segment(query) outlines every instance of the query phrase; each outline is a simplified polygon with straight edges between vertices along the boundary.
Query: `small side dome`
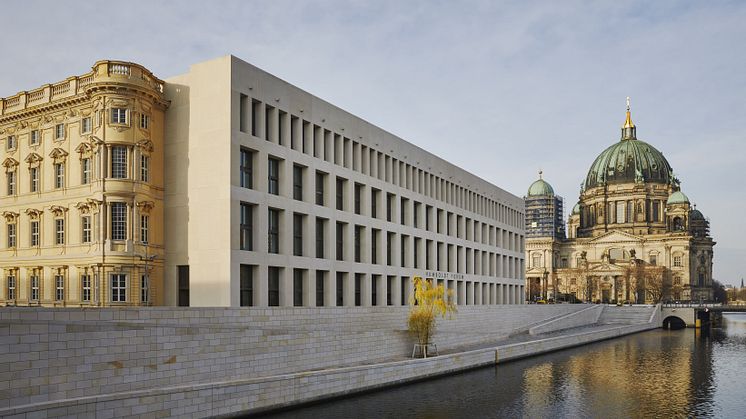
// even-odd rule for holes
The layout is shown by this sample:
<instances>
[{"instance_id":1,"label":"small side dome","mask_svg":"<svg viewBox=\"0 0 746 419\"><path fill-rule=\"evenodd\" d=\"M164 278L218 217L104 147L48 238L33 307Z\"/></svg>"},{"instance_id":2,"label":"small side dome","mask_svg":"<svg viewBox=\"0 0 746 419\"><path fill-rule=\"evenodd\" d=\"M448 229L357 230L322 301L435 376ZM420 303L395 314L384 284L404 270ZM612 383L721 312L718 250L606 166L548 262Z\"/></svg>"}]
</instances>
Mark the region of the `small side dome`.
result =
<instances>
[{"instance_id":1,"label":"small side dome","mask_svg":"<svg viewBox=\"0 0 746 419\"><path fill-rule=\"evenodd\" d=\"M580 214L580 204L579 202L575 204L575 205L572 209L572 215L575 215Z\"/></svg>"},{"instance_id":2,"label":"small side dome","mask_svg":"<svg viewBox=\"0 0 746 419\"><path fill-rule=\"evenodd\" d=\"M695 208L690 211L690 220L705 220L705 218L703 214L698 210Z\"/></svg>"},{"instance_id":3,"label":"small side dome","mask_svg":"<svg viewBox=\"0 0 746 419\"><path fill-rule=\"evenodd\" d=\"M690 202L688 198L685 194L680 191L677 191L672 194L669 197L667 201L667 205L674 204L689 204Z\"/></svg>"},{"instance_id":4,"label":"small side dome","mask_svg":"<svg viewBox=\"0 0 746 419\"><path fill-rule=\"evenodd\" d=\"M529 188L527 196L554 196L554 191L550 184L543 180L542 176L544 172L540 171L539 174L539 179L532 183Z\"/></svg>"}]
</instances>

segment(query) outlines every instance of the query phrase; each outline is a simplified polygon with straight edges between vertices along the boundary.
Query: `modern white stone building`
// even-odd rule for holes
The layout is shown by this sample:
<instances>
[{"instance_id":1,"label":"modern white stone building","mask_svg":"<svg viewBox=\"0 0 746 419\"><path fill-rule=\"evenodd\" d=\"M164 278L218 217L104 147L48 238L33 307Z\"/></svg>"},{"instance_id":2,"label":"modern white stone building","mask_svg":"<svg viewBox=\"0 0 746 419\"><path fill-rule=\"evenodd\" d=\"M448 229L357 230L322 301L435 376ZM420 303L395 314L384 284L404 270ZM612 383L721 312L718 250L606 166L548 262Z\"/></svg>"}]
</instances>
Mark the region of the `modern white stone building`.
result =
<instances>
[{"instance_id":1,"label":"modern white stone building","mask_svg":"<svg viewBox=\"0 0 746 419\"><path fill-rule=\"evenodd\" d=\"M187 74L167 79L164 94L171 102L165 120L165 303L170 305L223 306L368 306L408 304L412 276L432 278L453 290L457 304L522 304L524 293L524 204L523 200L381 129L232 56L193 65Z\"/></svg>"}]
</instances>

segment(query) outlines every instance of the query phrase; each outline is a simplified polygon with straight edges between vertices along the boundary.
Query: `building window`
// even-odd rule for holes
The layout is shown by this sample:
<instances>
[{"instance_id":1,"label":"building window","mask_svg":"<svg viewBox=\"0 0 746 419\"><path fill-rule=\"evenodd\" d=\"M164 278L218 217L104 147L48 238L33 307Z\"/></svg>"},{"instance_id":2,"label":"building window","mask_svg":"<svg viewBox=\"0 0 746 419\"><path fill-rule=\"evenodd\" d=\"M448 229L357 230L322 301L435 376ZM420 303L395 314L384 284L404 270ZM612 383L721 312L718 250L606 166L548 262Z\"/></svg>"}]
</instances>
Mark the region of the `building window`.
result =
<instances>
[{"instance_id":1,"label":"building window","mask_svg":"<svg viewBox=\"0 0 746 419\"><path fill-rule=\"evenodd\" d=\"M344 224L340 222L336 222L336 259L341 261L344 260Z\"/></svg>"},{"instance_id":2,"label":"building window","mask_svg":"<svg viewBox=\"0 0 746 419\"><path fill-rule=\"evenodd\" d=\"M140 276L140 302L143 303L148 303L149 301L149 276L144 274Z\"/></svg>"},{"instance_id":3,"label":"building window","mask_svg":"<svg viewBox=\"0 0 746 419\"><path fill-rule=\"evenodd\" d=\"M65 135L65 127L64 123L60 123L62 124L56 124L55 127L54 136L55 140L57 140L64 139Z\"/></svg>"},{"instance_id":4,"label":"building window","mask_svg":"<svg viewBox=\"0 0 746 419\"><path fill-rule=\"evenodd\" d=\"M676 267L681 267L682 265L682 260L681 256L674 256L673 259L673 266Z\"/></svg>"},{"instance_id":5,"label":"building window","mask_svg":"<svg viewBox=\"0 0 746 419\"><path fill-rule=\"evenodd\" d=\"M113 202L111 205L111 240L126 240L126 229L127 207L126 203L120 202Z\"/></svg>"},{"instance_id":6,"label":"building window","mask_svg":"<svg viewBox=\"0 0 746 419\"><path fill-rule=\"evenodd\" d=\"M253 279L253 266L241 264L240 267L240 306L253 306L253 294L254 290Z\"/></svg>"},{"instance_id":7,"label":"building window","mask_svg":"<svg viewBox=\"0 0 746 419\"><path fill-rule=\"evenodd\" d=\"M373 218L377 218L377 208L378 196L380 193L380 191L375 189L371 189L371 217Z\"/></svg>"},{"instance_id":8,"label":"building window","mask_svg":"<svg viewBox=\"0 0 746 419\"><path fill-rule=\"evenodd\" d=\"M316 218L316 233L315 231L316 239L316 258L324 258L325 235L324 226L324 220L320 218Z\"/></svg>"},{"instance_id":9,"label":"building window","mask_svg":"<svg viewBox=\"0 0 746 419\"><path fill-rule=\"evenodd\" d=\"M111 148L111 177L117 179L123 179L127 177L127 151L126 147L122 146L115 146Z\"/></svg>"},{"instance_id":10,"label":"building window","mask_svg":"<svg viewBox=\"0 0 746 419\"><path fill-rule=\"evenodd\" d=\"M81 216L82 234L81 236L82 238L82 243L90 243L91 241L91 217L89 216Z\"/></svg>"},{"instance_id":11,"label":"building window","mask_svg":"<svg viewBox=\"0 0 746 419\"><path fill-rule=\"evenodd\" d=\"M303 306L303 271L300 269L293 269L293 306Z\"/></svg>"},{"instance_id":12,"label":"building window","mask_svg":"<svg viewBox=\"0 0 746 419\"><path fill-rule=\"evenodd\" d=\"M268 211L268 253L279 253L279 210L270 208Z\"/></svg>"},{"instance_id":13,"label":"building window","mask_svg":"<svg viewBox=\"0 0 746 419\"><path fill-rule=\"evenodd\" d=\"M363 227L355 225L354 234L354 258L355 262L361 262L361 243L363 232Z\"/></svg>"},{"instance_id":14,"label":"building window","mask_svg":"<svg viewBox=\"0 0 746 419\"><path fill-rule=\"evenodd\" d=\"M12 150L16 148L17 147L17 143L16 138L14 135L11 135L7 137L6 144L6 150Z\"/></svg>"},{"instance_id":15,"label":"building window","mask_svg":"<svg viewBox=\"0 0 746 419\"><path fill-rule=\"evenodd\" d=\"M55 282L55 300L58 301L63 301L64 299L64 276L60 275L56 275L54 276Z\"/></svg>"},{"instance_id":16,"label":"building window","mask_svg":"<svg viewBox=\"0 0 746 419\"><path fill-rule=\"evenodd\" d=\"M40 138L39 131L37 130L32 130L30 133L30 145L35 145L39 144Z\"/></svg>"},{"instance_id":17,"label":"building window","mask_svg":"<svg viewBox=\"0 0 746 419\"><path fill-rule=\"evenodd\" d=\"M299 214L293 214L293 256L303 256L303 215Z\"/></svg>"},{"instance_id":18,"label":"building window","mask_svg":"<svg viewBox=\"0 0 746 419\"><path fill-rule=\"evenodd\" d=\"M280 268L276 267L268 267L268 306L279 306L279 285Z\"/></svg>"},{"instance_id":19,"label":"building window","mask_svg":"<svg viewBox=\"0 0 746 419\"><path fill-rule=\"evenodd\" d=\"M651 220L654 222L658 222L660 218L659 215L659 202L657 201L653 201L652 204L652 209Z\"/></svg>"},{"instance_id":20,"label":"building window","mask_svg":"<svg viewBox=\"0 0 746 419\"><path fill-rule=\"evenodd\" d=\"M10 195L15 195L16 193L16 173L15 171L11 171L6 173L7 183L7 194Z\"/></svg>"},{"instance_id":21,"label":"building window","mask_svg":"<svg viewBox=\"0 0 746 419\"><path fill-rule=\"evenodd\" d=\"M336 306L343 306L344 300L344 276L345 274L341 272L337 272L336 277Z\"/></svg>"},{"instance_id":22,"label":"building window","mask_svg":"<svg viewBox=\"0 0 746 419\"><path fill-rule=\"evenodd\" d=\"M653 265L657 265L657 255L653 254L651 254L649 260L650 258L650 264Z\"/></svg>"},{"instance_id":23,"label":"building window","mask_svg":"<svg viewBox=\"0 0 746 419\"><path fill-rule=\"evenodd\" d=\"M65 241L64 235L64 219L58 218L59 219L55 219L55 244L60 245L64 245Z\"/></svg>"},{"instance_id":24,"label":"building window","mask_svg":"<svg viewBox=\"0 0 746 419\"><path fill-rule=\"evenodd\" d=\"M345 180L341 178L336 178L336 209L340 211L344 209L344 186Z\"/></svg>"},{"instance_id":25,"label":"building window","mask_svg":"<svg viewBox=\"0 0 746 419\"><path fill-rule=\"evenodd\" d=\"M303 200L303 167L295 165L293 167L293 199L301 201Z\"/></svg>"},{"instance_id":26,"label":"building window","mask_svg":"<svg viewBox=\"0 0 746 419\"><path fill-rule=\"evenodd\" d=\"M279 160L272 158L268 158L268 193L276 195L280 194L279 193Z\"/></svg>"},{"instance_id":27,"label":"building window","mask_svg":"<svg viewBox=\"0 0 746 419\"><path fill-rule=\"evenodd\" d=\"M618 201L616 204L616 222L619 223L625 223L626 221L625 217L626 213L625 209L626 207L626 202L624 201Z\"/></svg>"},{"instance_id":28,"label":"building window","mask_svg":"<svg viewBox=\"0 0 746 419\"><path fill-rule=\"evenodd\" d=\"M392 194L387 194L386 207L386 219L388 222L392 222L393 216L393 207L394 195Z\"/></svg>"},{"instance_id":29,"label":"building window","mask_svg":"<svg viewBox=\"0 0 746 419\"><path fill-rule=\"evenodd\" d=\"M246 188L253 189L253 157L254 153L249 150L242 148L240 151L240 186Z\"/></svg>"},{"instance_id":30,"label":"building window","mask_svg":"<svg viewBox=\"0 0 746 419\"><path fill-rule=\"evenodd\" d=\"M38 190L38 167L32 167L29 172L30 174L30 192L37 192Z\"/></svg>"},{"instance_id":31,"label":"building window","mask_svg":"<svg viewBox=\"0 0 746 419\"><path fill-rule=\"evenodd\" d=\"M320 172L316 172L315 199L316 205L324 206L324 191L325 175Z\"/></svg>"},{"instance_id":32,"label":"building window","mask_svg":"<svg viewBox=\"0 0 746 419\"><path fill-rule=\"evenodd\" d=\"M15 300L16 298L16 280L15 276L11 275L7 277L7 289L8 295L7 293L8 300Z\"/></svg>"},{"instance_id":33,"label":"building window","mask_svg":"<svg viewBox=\"0 0 746 419\"><path fill-rule=\"evenodd\" d=\"M253 250L253 206L246 203L241 203L240 210L241 211L240 218L240 250Z\"/></svg>"},{"instance_id":34,"label":"building window","mask_svg":"<svg viewBox=\"0 0 746 419\"><path fill-rule=\"evenodd\" d=\"M91 279L90 275L84 274L80 276L81 284L81 300L85 302L90 302L91 298Z\"/></svg>"},{"instance_id":35,"label":"building window","mask_svg":"<svg viewBox=\"0 0 746 419\"><path fill-rule=\"evenodd\" d=\"M111 108L111 124L122 124L127 125L127 108Z\"/></svg>"},{"instance_id":36,"label":"building window","mask_svg":"<svg viewBox=\"0 0 746 419\"><path fill-rule=\"evenodd\" d=\"M178 271L178 306L184 306L188 307L190 300L190 286L189 288L190 280L189 278L190 274L189 265L180 265L177 267Z\"/></svg>"},{"instance_id":37,"label":"building window","mask_svg":"<svg viewBox=\"0 0 746 419\"><path fill-rule=\"evenodd\" d=\"M89 184L91 180L91 158L82 158L81 161L81 184Z\"/></svg>"},{"instance_id":38,"label":"building window","mask_svg":"<svg viewBox=\"0 0 746 419\"><path fill-rule=\"evenodd\" d=\"M361 297L362 297L361 293L362 289L362 274L356 273L354 276L354 290L355 306L361 306L362 304Z\"/></svg>"},{"instance_id":39,"label":"building window","mask_svg":"<svg viewBox=\"0 0 746 419\"><path fill-rule=\"evenodd\" d=\"M145 130L149 129L150 119L150 117L149 116L144 114L140 114L140 128Z\"/></svg>"},{"instance_id":40,"label":"building window","mask_svg":"<svg viewBox=\"0 0 746 419\"><path fill-rule=\"evenodd\" d=\"M140 181L144 182L148 182L149 180L149 160L150 160L149 156L142 154L140 156Z\"/></svg>"},{"instance_id":41,"label":"building window","mask_svg":"<svg viewBox=\"0 0 746 419\"><path fill-rule=\"evenodd\" d=\"M58 189L63 188L65 183L64 180L64 163L55 163L54 165L55 183L55 188Z\"/></svg>"},{"instance_id":42,"label":"building window","mask_svg":"<svg viewBox=\"0 0 746 419\"><path fill-rule=\"evenodd\" d=\"M324 271L316 271L316 307L324 307L324 279L325 275Z\"/></svg>"},{"instance_id":43,"label":"building window","mask_svg":"<svg viewBox=\"0 0 746 419\"><path fill-rule=\"evenodd\" d=\"M541 267L541 255L538 254L534 254L532 257L532 267L536 268Z\"/></svg>"},{"instance_id":44,"label":"building window","mask_svg":"<svg viewBox=\"0 0 746 419\"><path fill-rule=\"evenodd\" d=\"M30 299L32 301L38 301L39 299L40 290L39 279L38 275L31 275L30 278L30 288L31 286Z\"/></svg>"},{"instance_id":45,"label":"building window","mask_svg":"<svg viewBox=\"0 0 746 419\"><path fill-rule=\"evenodd\" d=\"M354 189L354 210L355 214L361 214L361 201L362 197L361 196L363 192L363 185L359 184L356 183Z\"/></svg>"},{"instance_id":46,"label":"building window","mask_svg":"<svg viewBox=\"0 0 746 419\"><path fill-rule=\"evenodd\" d=\"M140 239L143 244L145 244L149 243L149 215L141 215L140 218Z\"/></svg>"},{"instance_id":47,"label":"building window","mask_svg":"<svg viewBox=\"0 0 746 419\"><path fill-rule=\"evenodd\" d=\"M377 264L378 262L377 258L378 248L378 242L380 234L380 230L374 229L372 229L371 242L371 263L373 264Z\"/></svg>"},{"instance_id":48,"label":"building window","mask_svg":"<svg viewBox=\"0 0 746 419\"><path fill-rule=\"evenodd\" d=\"M30 241L31 246L39 246L39 221L31 221L30 224L30 230L31 234Z\"/></svg>"},{"instance_id":49,"label":"building window","mask_svg":"<svg viewBox=\"0 0 746 419\"><path fill-rule=\"evenodd\" d=\"M91 119L90 117L86 117L81 120L81 133L83 134L91 132Z\"/></svg>"},{"instance_id":50,"label":"building window","mask_svg":"<svg viewBox=\"0 0 746 419\"><path fill-rule=\"evenodd\" d=\"M126 274L111 274L111 302L126 302Z\"/></svg>"}]
</instances>

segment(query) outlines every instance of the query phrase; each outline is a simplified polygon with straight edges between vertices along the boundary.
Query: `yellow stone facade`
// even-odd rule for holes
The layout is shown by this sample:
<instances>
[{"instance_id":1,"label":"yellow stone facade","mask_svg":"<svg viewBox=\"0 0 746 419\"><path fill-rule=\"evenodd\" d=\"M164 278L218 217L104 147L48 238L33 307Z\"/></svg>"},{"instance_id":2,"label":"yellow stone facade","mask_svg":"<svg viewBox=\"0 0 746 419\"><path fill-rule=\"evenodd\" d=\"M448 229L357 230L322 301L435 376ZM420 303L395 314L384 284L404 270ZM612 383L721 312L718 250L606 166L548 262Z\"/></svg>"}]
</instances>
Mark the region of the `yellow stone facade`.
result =
<instances>
[{"instance_id":1,"label":"yellow stone facade","mask_svg":"<svg viewBox=\"0 0 746 419\"><path fill-rule=\"evenodd\" d=\"M141 65L118 61L98 61L90 72L0 100L0 139L2 170L0 177L0 269L2 273L0 305L70 306L75 307L161 305L163 301L163 201L164 197L163 158L164 114L168 104L163 95L163 82Z\"/></svg>"}]
</instances>

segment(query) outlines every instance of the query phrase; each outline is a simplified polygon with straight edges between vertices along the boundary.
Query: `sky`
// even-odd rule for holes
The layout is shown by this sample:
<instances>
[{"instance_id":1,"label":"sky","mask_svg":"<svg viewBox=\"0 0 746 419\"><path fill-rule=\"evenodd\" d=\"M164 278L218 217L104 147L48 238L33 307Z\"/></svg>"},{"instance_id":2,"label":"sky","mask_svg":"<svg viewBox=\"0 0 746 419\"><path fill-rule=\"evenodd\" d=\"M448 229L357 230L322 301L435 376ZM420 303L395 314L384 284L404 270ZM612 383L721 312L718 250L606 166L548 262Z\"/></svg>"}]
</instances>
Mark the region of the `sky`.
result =
<instances>
[{"instance_id":1,"label":"sky","mask_svg":"<svg viewBox=\"0 0 746 419\"><path fill-rule=\"evenodd\" d=\"M682 190L710 220L712 235L716 241L714 278L735 285L746 275L746 231L744 174L746 157L746 2L736 1L435 1L145 1L112 2L3 0L0 15L4 36L0 37L0 98L86 72L98 59L117 59L138 62L162 79L187 72L191 64L230 54L249 62L467 170L521 197L540 171L570 209L577 200L581 183L596 155L618 140L628 95L639 138L661 150L682 182Z\"/></svg>"}]
</instances>

